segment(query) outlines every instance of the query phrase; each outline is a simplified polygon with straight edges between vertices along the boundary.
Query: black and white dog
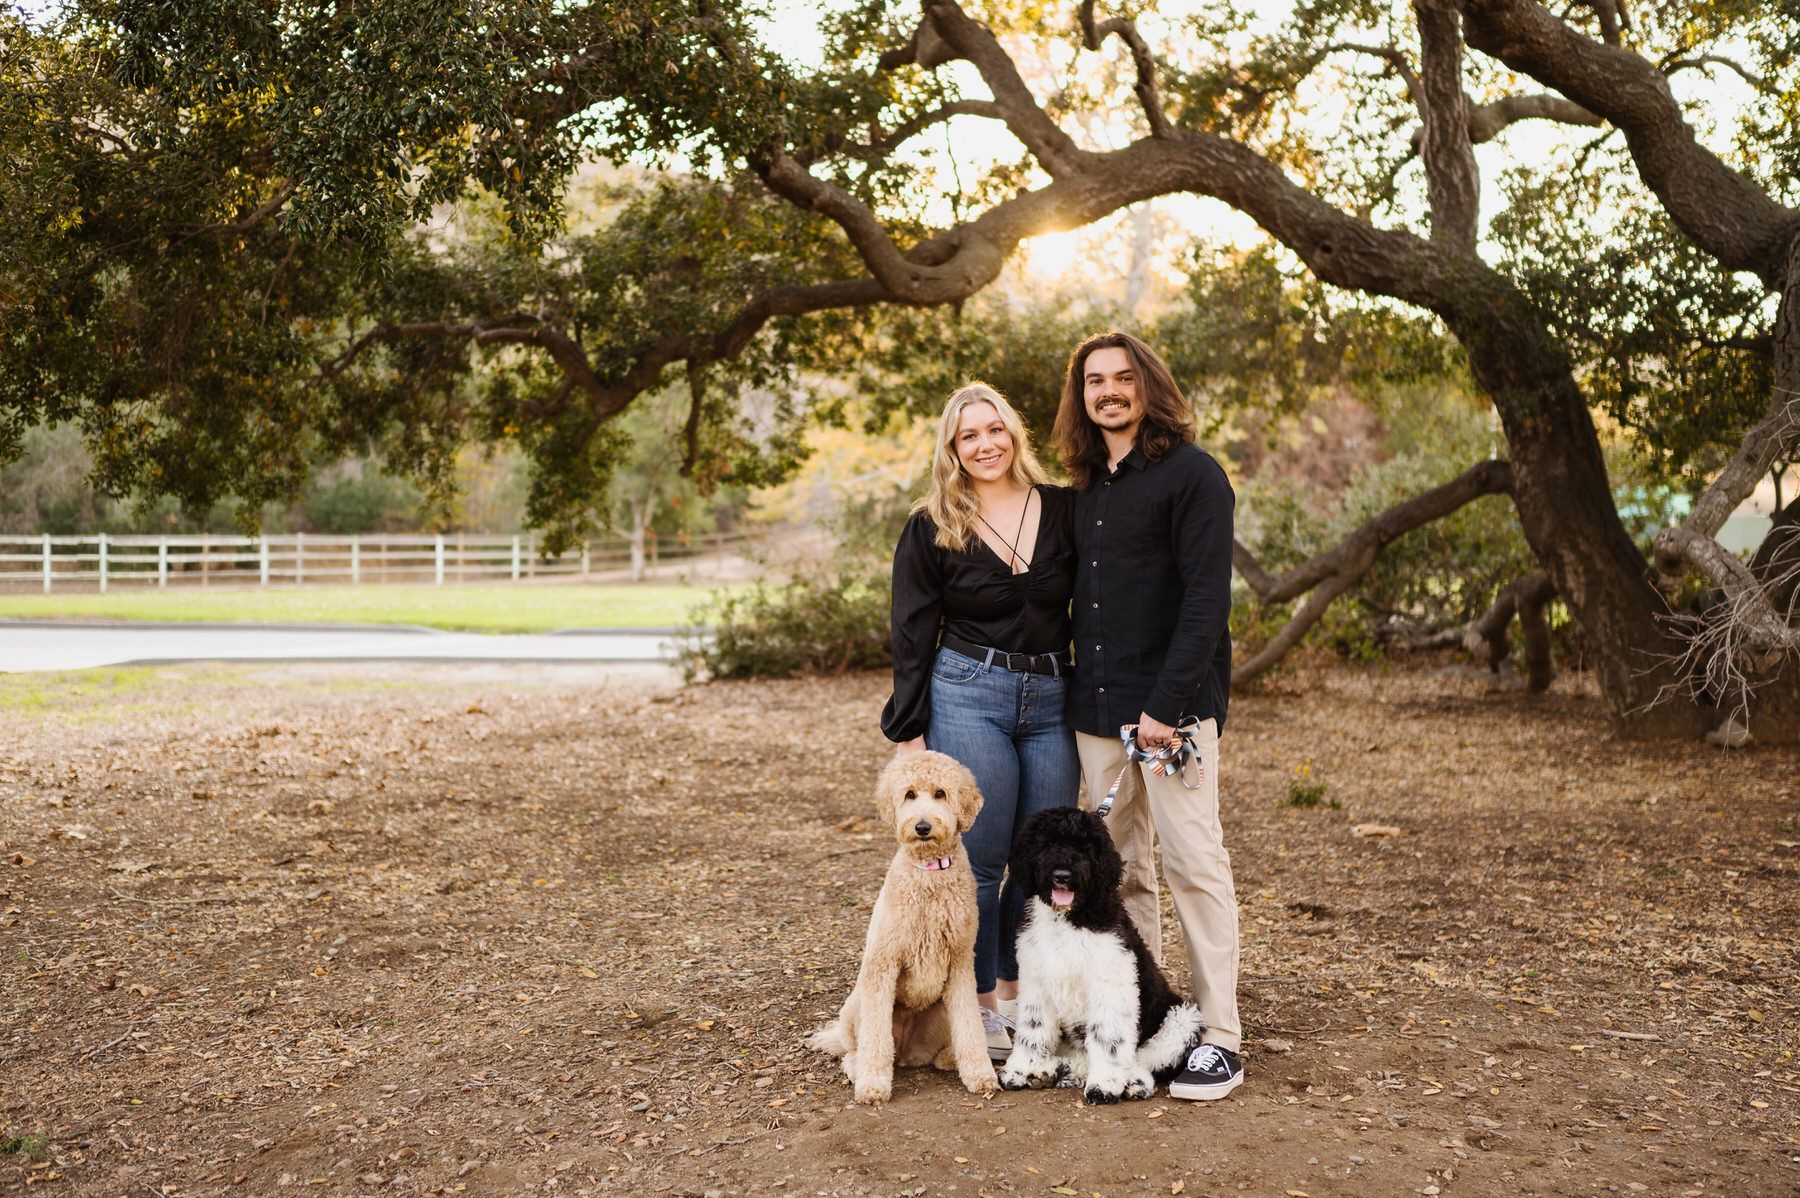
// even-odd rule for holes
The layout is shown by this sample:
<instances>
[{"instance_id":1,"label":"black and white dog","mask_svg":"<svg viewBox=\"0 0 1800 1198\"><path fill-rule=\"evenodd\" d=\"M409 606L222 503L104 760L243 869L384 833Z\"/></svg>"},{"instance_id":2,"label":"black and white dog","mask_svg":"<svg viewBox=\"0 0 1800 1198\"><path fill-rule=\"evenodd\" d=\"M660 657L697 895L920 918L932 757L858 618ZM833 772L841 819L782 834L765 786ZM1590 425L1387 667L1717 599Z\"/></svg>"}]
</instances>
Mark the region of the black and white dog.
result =
<instances>
[{"instance_id":1,"label":"black and white dog","mask_svg":"<svg viewBox=\"0 0 1800 1198\"><path fill-rule=\"evenodd\" d=\"M998 1079L1005 1089L1043 1088L1067 1077L1080 1084L1089 1104L1150 1097L1157 1085L1176 1075L1205 1032L1200 1010L1175 993L1127 915L1118 894L1123 865L1099 814L1063 807L1035 815L1021 831L1010 862L1010 881L1030 895L1027 923L1017 938L1020 986L1015 1046Z\"/></svg>"}]
</instances>

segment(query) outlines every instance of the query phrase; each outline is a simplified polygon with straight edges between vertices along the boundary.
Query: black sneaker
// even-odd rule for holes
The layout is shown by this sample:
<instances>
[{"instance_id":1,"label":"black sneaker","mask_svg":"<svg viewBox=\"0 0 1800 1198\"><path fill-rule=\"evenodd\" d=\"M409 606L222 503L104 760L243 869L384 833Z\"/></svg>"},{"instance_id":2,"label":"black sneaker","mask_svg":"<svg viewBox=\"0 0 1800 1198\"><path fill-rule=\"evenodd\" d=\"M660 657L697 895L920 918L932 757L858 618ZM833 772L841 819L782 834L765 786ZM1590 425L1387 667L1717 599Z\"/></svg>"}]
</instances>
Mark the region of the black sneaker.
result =
<instances>
[{"instance_id":1,"label":"black sneaker","mask_svg":"<svg viewBox=\"0 0 1800 1198\"><path fill-rule=\"evenodd\" d=\"M1242 1083L1244 1072L1241 1057L1236 1053L1213 1044L1203 1044L1189 1055L1185 1069L1169 1083L1169 1093L1172 1098L1201 1101L1223 1098Z\"/></svg>"}]
</instances>

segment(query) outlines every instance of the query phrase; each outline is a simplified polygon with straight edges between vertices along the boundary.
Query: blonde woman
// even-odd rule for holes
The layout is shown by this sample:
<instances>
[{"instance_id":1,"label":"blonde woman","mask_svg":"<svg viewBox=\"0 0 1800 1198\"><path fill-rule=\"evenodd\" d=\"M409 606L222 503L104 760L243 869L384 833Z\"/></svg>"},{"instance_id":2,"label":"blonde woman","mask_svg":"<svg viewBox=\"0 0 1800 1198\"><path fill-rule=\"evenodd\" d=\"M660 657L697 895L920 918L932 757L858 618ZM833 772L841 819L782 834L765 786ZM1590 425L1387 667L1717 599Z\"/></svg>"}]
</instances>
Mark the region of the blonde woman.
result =
<instances>
[{"instance_id":1,"label":"blonde woman","mask_svg":"<svg viewBox=\"0 0 1800 1198\"><path fill-rule=\"evenodd\" d=\"M1075 577L1070 490L1048 485L1016 411L993 387L974 381L952 393L943 412L932 463L931 485L901 533L894 560L892 622L894 692L882 715L882 732L904 752L927 748L946 753L971 769L984 795L983 811L963 839L977 878L979 919L974 964L991 1057L1003 1061L1011 1049L1011 1022L1000 1010L1017 996L1018 967L1013 945L1028 896L1002 888L1015 833L1037 811L1076 803L1080 774L1074 738L1064 718L1064 681L1069 670L1070 600Z\"/></svg>"}]
</instances>

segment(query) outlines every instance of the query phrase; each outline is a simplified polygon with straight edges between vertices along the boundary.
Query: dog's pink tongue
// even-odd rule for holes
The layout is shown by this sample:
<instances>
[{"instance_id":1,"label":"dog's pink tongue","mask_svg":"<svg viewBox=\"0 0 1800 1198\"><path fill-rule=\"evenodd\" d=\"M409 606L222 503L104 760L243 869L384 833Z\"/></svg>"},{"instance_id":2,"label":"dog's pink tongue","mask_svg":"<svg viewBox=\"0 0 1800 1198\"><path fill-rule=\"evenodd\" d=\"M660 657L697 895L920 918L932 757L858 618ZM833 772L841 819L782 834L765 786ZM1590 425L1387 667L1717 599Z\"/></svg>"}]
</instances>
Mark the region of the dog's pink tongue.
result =
<instances>
[{"instance_id":1,"label":"dog's pink tongue","mask_svg":"<svg viewBox=\"0 0 1800 1198\"><path fill-rule=\"evenodd\" d=\"M1051 895L1053 905L1057 907L1067 907L1072 905L1074 894L1072 890L1064 888L1053 888Z\"/></svg>"}]
</instances>

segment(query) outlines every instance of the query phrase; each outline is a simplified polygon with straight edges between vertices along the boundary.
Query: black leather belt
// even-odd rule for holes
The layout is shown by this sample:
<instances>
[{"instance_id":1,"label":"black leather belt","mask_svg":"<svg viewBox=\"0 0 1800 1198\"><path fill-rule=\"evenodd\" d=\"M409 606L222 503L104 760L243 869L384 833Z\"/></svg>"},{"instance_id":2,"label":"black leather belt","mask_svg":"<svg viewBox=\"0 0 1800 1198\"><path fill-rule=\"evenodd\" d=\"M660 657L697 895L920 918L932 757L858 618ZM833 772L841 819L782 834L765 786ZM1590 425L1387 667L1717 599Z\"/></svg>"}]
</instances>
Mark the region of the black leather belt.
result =
<instances>
[{"instance_id":1,"label":"black leather belt","mask_svg":"<svg viewBox=\"0 0 1800 1198\"><path fill-rule=\"evenodd\" d=\"M1035 654L1008 652L977 645L946 633L940 636L940 646L985 662L991 652L993 663L1012 671L1060 677L1071 669L1070 661L1060 653L1041 653Z\"/></svg>"}]
</instances>

